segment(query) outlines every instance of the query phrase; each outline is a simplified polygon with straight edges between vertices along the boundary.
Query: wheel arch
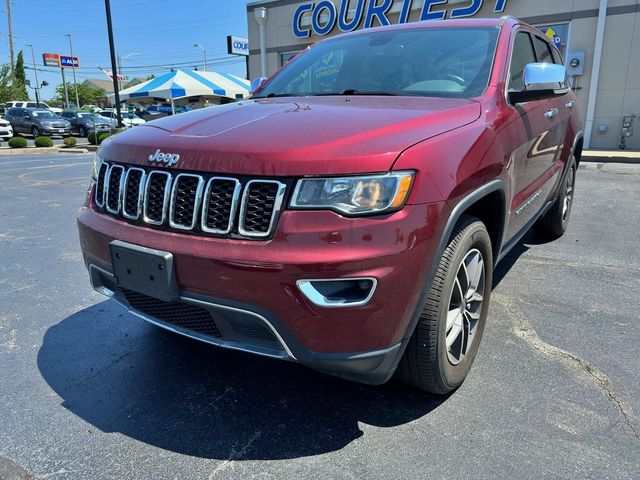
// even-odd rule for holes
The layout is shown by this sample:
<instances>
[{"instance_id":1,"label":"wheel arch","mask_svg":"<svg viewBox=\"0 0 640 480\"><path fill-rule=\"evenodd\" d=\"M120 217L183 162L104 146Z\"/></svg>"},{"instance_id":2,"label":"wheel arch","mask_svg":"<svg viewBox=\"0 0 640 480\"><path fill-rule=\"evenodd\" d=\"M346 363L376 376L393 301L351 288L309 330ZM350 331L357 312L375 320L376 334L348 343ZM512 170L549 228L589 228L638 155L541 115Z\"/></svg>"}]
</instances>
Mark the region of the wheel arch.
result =
<instances>
[{"instance_id":1,"label":"wheel arch","mask_svg":"<svg viewBox=\"0 0 640 480\"><path fill-rule=\"evenodd\" d=\"M437 250L434 254L432 263L425 282L422 293L419 299L402 341L394 366L394 370L403 355L410 338L414 332L430 287L438 267L438 261L444 252L456 225L462 216L466 214L471 215L480 211L481 207L486 207L488 202L499 201L499 212L496 217L495 229L493 233L487 228L492 239L493 263L497 262L499 252L501 248L507 213L506 202L506 187L503 180L496 179L474 190L457 203L451 212L440 238ZM494 243L493 235L499 240ZM483 218L479 219L484 222Z\"/></svg>"}]
</instances>

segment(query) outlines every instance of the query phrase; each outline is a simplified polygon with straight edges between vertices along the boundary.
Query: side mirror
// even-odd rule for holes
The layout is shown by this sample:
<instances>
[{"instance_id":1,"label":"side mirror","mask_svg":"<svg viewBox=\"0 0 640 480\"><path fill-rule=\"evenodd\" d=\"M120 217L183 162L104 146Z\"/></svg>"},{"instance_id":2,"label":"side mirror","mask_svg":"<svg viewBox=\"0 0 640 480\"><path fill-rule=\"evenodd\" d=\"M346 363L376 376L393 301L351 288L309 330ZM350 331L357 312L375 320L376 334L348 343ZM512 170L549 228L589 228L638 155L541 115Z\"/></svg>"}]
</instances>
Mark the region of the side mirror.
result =
<instances>
[{"instance_id":1,"label":"side mirror","mask_svg":"<svg viewBox=\"0 0 640 480\"><path fill-rule=\"evenodd\" d=\"M251 94L255 93L256 91L260 89L267 80L269 78L265 77L258 77L251 82Z\"/></svg>"},{"instance_id":2,"label":"side mirror","mask_svg":"<svg viewBox=\"0 0 640 480\"><path fill-rule=\"evenodd\" d=\"M523 88L519 91L509 91L509 97L512 103L520 103L551 98L557 96L565 95L569 90L566 80L566 66L546 63L532 63L526 65L523 74Z\"/></svg>"}]
</instances>

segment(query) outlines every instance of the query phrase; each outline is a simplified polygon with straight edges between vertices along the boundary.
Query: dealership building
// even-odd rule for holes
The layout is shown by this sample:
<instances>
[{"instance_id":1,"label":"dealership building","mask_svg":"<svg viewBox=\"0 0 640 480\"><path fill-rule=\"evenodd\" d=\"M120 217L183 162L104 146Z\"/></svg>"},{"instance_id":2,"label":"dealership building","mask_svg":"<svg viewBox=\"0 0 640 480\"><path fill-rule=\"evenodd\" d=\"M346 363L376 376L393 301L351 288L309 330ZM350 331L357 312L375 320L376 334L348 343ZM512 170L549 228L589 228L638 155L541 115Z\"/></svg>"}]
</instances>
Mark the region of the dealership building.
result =
<instances>
[{"instance_id":1,"label":"dealership building","mask_svg":"<svg viewBox=\"0 0 640 480\"><path fill-rule=\"evenodd\" d=\"M250 48L249 67L250 78L272 74L295 54L317 41L346 32L382 25L442 19L515 16L539 28L557 45L564 56L570 83L575 91L586 122L585 137L591 148L618 149L622 143L627 149L640 149L640 45L640 2L635 0L364 0L264 0L246 4Z\"/></svg>"}]
</instances>

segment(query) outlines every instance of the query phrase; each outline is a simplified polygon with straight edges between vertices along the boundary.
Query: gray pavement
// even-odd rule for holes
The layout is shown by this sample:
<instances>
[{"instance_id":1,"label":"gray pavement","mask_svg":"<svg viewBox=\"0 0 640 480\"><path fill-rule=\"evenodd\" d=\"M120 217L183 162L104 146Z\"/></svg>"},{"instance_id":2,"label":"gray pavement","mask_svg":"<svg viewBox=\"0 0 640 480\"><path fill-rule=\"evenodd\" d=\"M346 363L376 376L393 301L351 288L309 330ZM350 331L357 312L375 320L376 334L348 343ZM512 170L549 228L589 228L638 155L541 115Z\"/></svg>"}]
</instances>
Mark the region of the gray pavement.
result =
<instances>
[{"instance_id":1,"label":"gray pavement","mask_svg":"<svg viewBox=\"0 0 640 480\"><path fill-rule=\"evenodd\" d=\"M579 171L575 208L569 230L562 239L548 244L529 234L498 268L487 327L476 363L463 387L447 398L430 397L399 386L368 387L320 375L296 365L223 350L178 337L142 322L91 290L80 255L74 217L87 189L91 156L60 154L45 158L34 156L0 157L0 473L1 478L112 479L208 479L227 478L384 479L547 478L640 479L640 360L639 283L640 165L586 164Z\"/></svg>"}]
</instances>

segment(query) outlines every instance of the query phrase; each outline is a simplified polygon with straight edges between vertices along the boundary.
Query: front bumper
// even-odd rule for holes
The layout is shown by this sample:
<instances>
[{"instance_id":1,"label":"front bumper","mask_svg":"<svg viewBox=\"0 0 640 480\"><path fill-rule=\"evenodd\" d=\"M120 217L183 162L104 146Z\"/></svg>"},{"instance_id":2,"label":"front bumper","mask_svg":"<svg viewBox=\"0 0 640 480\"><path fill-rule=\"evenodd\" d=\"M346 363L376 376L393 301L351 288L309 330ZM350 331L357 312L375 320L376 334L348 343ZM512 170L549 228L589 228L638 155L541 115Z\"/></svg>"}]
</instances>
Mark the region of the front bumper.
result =
<instances>
[{"instance_id":1,"label":"front bumper","mask_svg":"<svg viewBox=\"0 0 640 480\"><path fill-rule=\"evenodd\" d=\"M324 372L368 383L383 383L391 376L402 353L403 343L411 334L409 326L424 288L445 222L444 204L406 206L402 211L383 217L348 219L332 212L286 211L281 215L276 236L271 241L255 241L202 237L158 230L130 224L116 218L97 213L88 206L82 208L78 217L81 247L95 288L112 297L145 319L171 330L225 347L296 361ZM113 239L172 253L180 292L180 302L204 308L223 324L233 318L251 317L273 332L277 342L267 345L233 337L218 339L198 334L158 320L156 316L146 314L130 302L125 292L119 290L112 275L109 245ZM366 305L343 308L324 308L313 304L298 290L297 281L307 279L328 279L370 277L377 279L377 289Z\"/></svg>"},{"instance_id":2,"label":"front bumper","mask_svg":"<svg viewBox=\"0 0 640 480\"><path fill-rule=\"evenodd\" d=\"M13 137L13 132L12 128L8 127L0 127L0 138L6 140L12 137Z\"/></svg>"},{"instance_id":3,"label":"front bumper","mask_svg":"<svg viewBox=\"0 0 640 480\"><path fill-rule=\"evenodd\" d=\"M41 127L41 132L46 135L70 135L71 133L71 128L70 126L66 127L43 127L45 126Z\"/></svg>"}]
</instances>

